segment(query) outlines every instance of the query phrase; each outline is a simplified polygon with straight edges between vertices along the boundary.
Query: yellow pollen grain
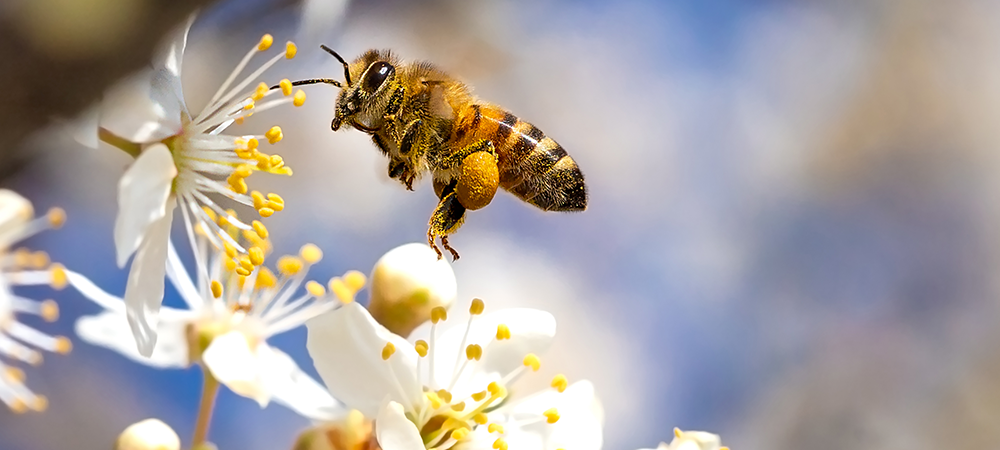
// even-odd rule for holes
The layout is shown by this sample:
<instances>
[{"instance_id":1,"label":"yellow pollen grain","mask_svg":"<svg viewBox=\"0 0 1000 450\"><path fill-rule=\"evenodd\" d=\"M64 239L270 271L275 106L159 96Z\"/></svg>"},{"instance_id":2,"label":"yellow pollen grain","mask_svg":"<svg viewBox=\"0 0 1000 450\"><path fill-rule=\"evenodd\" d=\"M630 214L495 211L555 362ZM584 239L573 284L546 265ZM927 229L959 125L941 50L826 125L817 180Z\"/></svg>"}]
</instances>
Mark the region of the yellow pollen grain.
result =
<instances>
[{"instance_id":1,"label":"yellow pollen grain","mask_svg":"<svg viewBox=\"0 0 1000 450\"><path fill-rule=\"evenodd\" d=\"M322 250L314 244L309 243L302 246L299 252L299 257L304 261L309 264L315 264L322 260L323 254Z\"/></svg>"},{"instance_id":2,"label":"yellow pollen grain","mask_svg":"<svg viewBox=\"0 0 1000 450\"><path fill-rule=\"evenodd\" d=\"M465 440L469 433L469 429L465 428L460 428L455 430L451 434L451 438L457 441Z\"/></svg>"},{"instance_id":3,"label":"yellow pollen grain","mask_svg":"<svg viewBox=\"0 0 1000 450\"><path fill-rule=\"evenodd\" d=\"M258 246L253 246L248 249L248 254L249 260L253 266L259 266L264 263L265 257L264 250Z\"/></svg>"},{"instance_id":4,"label":"yellow pollen grain","mask_svg":"<svg viewBox=\"0 0 1000 450\"><path fill-rule=\"evenodd\" d=\"M273 43L273 36L269 34L264 34L261 38L257 48L259 52L260 51L266 51Z\"/></svg>"},{"instance_id":5,"label":"yellow pollen grain","mask_svg":"<svg viewBox=\"0 0 1000 450\"><path fill-rule=\"evenodd\" d=\"M448 391L444 389L439 389L441 390L436 391L436 393L444 402L449 403L452 401L452 394Z\"/></svg>"},{"instance_id":6,"label":"yellow pollen grain","mask_svg":"<svg viewBox=\"0 0 1000 450\"><path fill-rule=\"evenodd\" d=\"M532 353L528 353L523 360L523 365L532 369L532 371L537 372L540 368L540 360L538 356Z\"/></svg>"},{"instance_id":7,"label":"yellow pollen grain","mask_svg":"<svg viewBox=\"0 0 1000 450\"><path fill-rule=\"evenodd\" d=\"M416 351L420 357L426 357L427 353L428 353L429 347L427 342L423 340L417 340L414 345Z\"/></svg>"},{"instance_id":8,"label":"yellow pollen grain","mask_svg":"<svg viewBox=\"0 0 1000 450\"><path fill-rule=\"evenodd\" d=\"M485 306L483 300L478 298L473 299L469 310L470 314L475 315L479 315L483 313Z\"/></svg>"},{"instance_id":9,"label":"yellow pollen grain","mask_svg":"<svg viewBox=\"0 0 1000 450\"><path fill-rule=\"evenodd\" d=\"M316 297L321 297L326 294L326 290L323 285L315 281L310 280L310 281L306 283L306 290L312 295Z\"/></svg>"},{"instance_id":10,"label":"yellow pollen grain","mask_svg":"<svg viewBox=\"0 0 1000 450\"><path fill-rule=\"evenodd\" d=\"M285 58L290 59L294 58L297 52L297 48L295 44L293 42L289 41L286 44Z\"/></svg>"},{"instance_id":11,"label":"yellow pollen grain","mask_svg":"<svg viewBox=\"0 0 1000 450\"><path fill-rule=\"evenodd\" d=\"M474 401L479 402L483 400L487 397L488 393L487 391L479 391L481 392L474 393L470 396Z\"/></svg>"},{"instance_id":12,"label":"yellow pollen grain","mask_svg":"<svg viewBox=\"0 0 1000 450\"><path fill-rule=\"evenodd\" d=\"M491 433L495 433L502 434L504 433L504 429L502 425L497 423L491 423L488 427L488 432Z\"/></svg>"},{"instance_id":13,"label":"yellow pollen grain","mask_svg":"<svg viewBox=\"0 0 1000 450\"><path fill-rule=\"evenodd\" d=\"M280 273L287 276L295 275L296 274L303 269L304 265L303 261L299 257L287 255L278 259L277 263L277 267Z\"/></svg>"},{"instance_id":14,"label":"yellow pollen grain","mask_svg":"<svg viewBox=\"0 0 1000 450\"><path fill-rule=\"evenodd\" d=\"M53 322L58 320L59 314L59 308L57 303L53 300L49 299L42 302L40 306L40 316L47 322Z\"/></svg>"},{"instance_id":15,"label":"yellow pollen grain","mask_svg":"<svg viewBox=\"0 0 1000 450\"><path fill-rule=\"evenodd\" d=\"M347 287L356 292L360 290L365 286L366 282L366 276L362 273L356 270L350 270L344 274L343 278L345 283Z\"/></svg>"},{"instance_id":16,"label":"yellow pollen grain","mask_svg":"<svg viewBox=\"0 0 1000 450\"><path fill-rule=\"evenodd\" d=\"M217 280L212 280L210 287L213 297L217 299L221 297L223 293L223 287L221 283Z\"/></svg>"},{"instance_id":17,"label":"yellow pollen grain","mask_svg":"<svg viewBox=\"0 0 1000 450\"><path fill-rule=\"evenodd\" d=\"M258 272L255 284L256 288L270 288L276 286L277 282L277 278L276 277L271 270L265 267L261 267Z\"/></svg>"},{"instance_id":18,"label":"yellow pollen grain","mask_svg":"<svg viewBox=\"0 0 1000 450\"><path fill-rule=\"evenodd\" d=\"M273 215L275 211L276 210L267 207L263 207L258 209L258 214L262 217L269 217Z\"/></svg>"},{"instance_id":19,"label":"yellow pollen grain","mask_svg":"<svg viewBox=\"0 0 1000 450\"><path fill-rule=\"evenodd\" d=\"M509 340L511 337L511 333L509 327L505 324L499 324L497 329L496 338L498 341L503 340Z\"/></svg>"},{"instance_id":20,"label":"yellow pollen grain","mask_svg":"<svg viewBox=\"0 0 1000 450\"><path fill-rule=\"evenodd\" d=\"M553 378L550 384L551 387L557 389L558 392L562 393L567 389L568 385L568 381L564 374L556 374Z\"/></svg>"},{"instance_id":21,"label":"yellow pollen grain","mask_svg":"<svg viewBox=\"0 0 1000 450\"><path fill-rule=\"evenodd\" d=\"M72 349L72 343L67 337L63 336L57 336L54 342L53 351L60 354L68 354Z\"/></svg>"},{"instance_id":22,"label":"yellow pollen grain","mask_svg":"<svg viewBox=\"0 0 1000 450\"><path fill-rule=\"evenodd\" d=\"M270 144L275 144L280 141L283 137L282 131L279 126L273 126L264 134Z\"/></svg>"},{"instance_id":23,"label":"yellow pollen grain","mask_svg":"<svg viewBox=\"0 0 1000 450\"><path fill-rule=\"evenodd\" d=\"M457 412L460 412L464 410L466 405L464 401L463 402L459 402L451 405L451 409Z\"/></svg>"},{"instance_id":24,"label":"yellow pollen grain","mask_svg":"<svg viewBox=\"0 0 1000 450\"><path fill-rule=\"evenodd\" d=\"M482 347L477 344L471 344L466 347L466 355L468 360L474 360L479 361L482 356Z\"/></svg>"},{"instance_id":25,"label":"yellow pollen grain","mask_svg":"<svg viewBox=\"0 0 1000 450\"><path fill-rule=\"evenodd\" d=\"M436 324L447 319L447 311L443 306L438 306L431 309L431 320L433 324Z\"/></svg>"},{"instance_id":26,"label":"yellow pollen grain","mask_svg":"<svg viewBox=\"0 0 1000 450\"><path fill-rule=\"evenodd\" d=\"M254 204L254 208L258 210L266 206L266 198L263 194L258 191L252 191L250 194Z\"/></svg>"},{"instance_id":27,"label":"yellow pollen grain","mask_svg":"<svg viewBox=\"0 0 1000 450\"><path fill-rule=\"evenodd\" d=\"M267 196L268 202L268 206L276 211L280 211L284 208L285 204L284 199L280 195L273 193L269 193Z\"/></svg>"},{"instance_id":28,"label":"yellow pollen grain","mask_svg":"<svg viewBox=\"0 0 1000 450\"><path fill-rule=\"evenodd\" d=\"M477 413L477 414L473 416L473 420L478 424L480 425L484 425L488 422L488 418L485 414L481 413Z\"/></svg>"},{"instance_id":29,"label":"yellow pollen grain","mask_svg":"<svg viewBox=\"0 0 1000 450\"><path fill-rule=\"evenodd\" d=\"M290 80L286 78L287 79L283 79L279 82L279 86L284 96L288 96L292 94L293 86Z\"/></svg>"},{"instance_id":30,"label":"yellow pollen grain","mask_svg":"<svg viewBox=\"0 0 1000 450\"><path fill-rule=\"evenodd\" d=\"M38 412L43 412L47 410L49 402L48 403L47 397L41 395L37 395L33 400L32 405L32 409Z\"/></svg>"},{"instance_id":31,"label":"yellow pollen grain","mask_svg":"<svg viewBox=\"0 0 1000 450\"><path fill-rule=\"evenodd\" d=\"M382 350L381 356L383 360L388 360L395 352L395 345L388 341Z\"/></svg>"},{"instance_id":32,"label":"yellow pollen grain","mask_svg":"<svg viewBox=\"0 0 1000 450\"><path fill-rule=\"evenodd\" d=\"M262 239L267 239L269 235L267 228L265 227L263 223L257 220L253 220L251 224L255 233Z\"/></svg>"},{"instance_id":33,"label":"yellow pollen grain","mask_svg":"<svg viewBox=\"0 0 1000 450\"><path fill-rule=\"evenodd\" d=\"M60 290L66 287L68 283L68 276L64 266L60 264L56 263L51 265L49 269L51 276L51 285L55 290Z\"/></svg>"},{"instance_id":34,"label":"yellow pollen grain","mask_svg":"<svg viewBox=\"0 0 1000 450\"><path fill-rule=\"evenodd\" d=\"M552 424L557 423L560 418L559 414L556 408L550 408L543 413L547 420L547 423Z\"/></svg>"},{"instance_id":35,"label":"yellow pollen grain","mask_svg":"<svg viewBox=\"0 0 1000 450\"><path fill-rule=\"evenodd\" d=\"M293 104L295 107L299 107L303 105L306 99L306 93L300 89L295 92L293 99Z\"/></svg>"},{"instance_id":36,"label":"yellow pollen grain","mask_svg":"<svg viewBox=\"0 0 1000 450\"><path fill-rule=\"evenodd\" d=\"M62 208L54 207L48 211L46 216L50 226L55 229L61 228L65 222L67 217L65 212Z\"/></svg>"}]
</instances>

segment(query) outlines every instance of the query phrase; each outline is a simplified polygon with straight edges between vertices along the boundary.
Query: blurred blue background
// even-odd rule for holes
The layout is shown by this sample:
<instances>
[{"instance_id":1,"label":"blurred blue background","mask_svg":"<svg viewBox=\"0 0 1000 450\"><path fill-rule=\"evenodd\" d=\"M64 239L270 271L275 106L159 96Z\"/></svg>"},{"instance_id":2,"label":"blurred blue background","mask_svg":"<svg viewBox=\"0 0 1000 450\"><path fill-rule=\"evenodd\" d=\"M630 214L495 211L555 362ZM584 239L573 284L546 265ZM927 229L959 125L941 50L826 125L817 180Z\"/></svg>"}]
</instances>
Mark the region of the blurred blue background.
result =
<instances>
[{"instance_id":1,"label":"blurred blue background","mask_svg":"<svg viewBox=\"0 0 1000 450\"><path fill-rule=\"evenodd\" d=\"M654 447L677 427L718 432L732 449L992 448L1000 437L1000 334L996 332L1000 217L997 205L1000 128L1000 4L987 1L635 1L617 2L365 1L342 6L311 1L304 19L298 4L224 1L201 14L190 36L183 77L189 106L198 110L260 34L270 31L278 41L296 37L300 50L295 62L272 69L269 79L341 76L340 66L316 46L322 41L347 56L372 48L391 48L407 59L429 59L471 84L481 98L503 105L561 143L583 168L591 191L590 209L582 214L545 214L503 193L485 210L472 213L452 242L463 256L456 264L460 303L478 295L489 307L530 305L555 313L560 331L547 363L574 379L591 378L606 407L606 449ZM244 126L254 131L281 124L286 138L276 149L296 172L291 179L254 175L253 187L283 194L288 208L266 221L281 252L313 241L326 251L314 274L320 280L352 268L367 272L382 253L402 243L423 240L435 199L427 181L409 193L385 175L386 162L361 132L329 132L335 89L317 85L303 108L274 110L255 116ZM51 400L48 412L18 416L0 409L0 449L108 448L125 425L157 416L173 426L186 443L191 434L202 379L196 369L159 371L137 365L110 351L77 342L73 353L28 370L28 384ZM58 204L70 213L67 227L37 236L26 243L121 295L127 273L115 267L112 235L117 180L130 159L110 148L87 150L52 130L29 144L41 157L5 184L35 202L38 212ZM276 404L261 410L251 401L223 390L210 437L221 448L288 448L308 422ZM23 294L60 301L60 322L37 325L45 331L71 335L74 318L99 310L74 292L35 288ZM271 340L312 372L301 328Z\"/></svg>"}]
</instances>

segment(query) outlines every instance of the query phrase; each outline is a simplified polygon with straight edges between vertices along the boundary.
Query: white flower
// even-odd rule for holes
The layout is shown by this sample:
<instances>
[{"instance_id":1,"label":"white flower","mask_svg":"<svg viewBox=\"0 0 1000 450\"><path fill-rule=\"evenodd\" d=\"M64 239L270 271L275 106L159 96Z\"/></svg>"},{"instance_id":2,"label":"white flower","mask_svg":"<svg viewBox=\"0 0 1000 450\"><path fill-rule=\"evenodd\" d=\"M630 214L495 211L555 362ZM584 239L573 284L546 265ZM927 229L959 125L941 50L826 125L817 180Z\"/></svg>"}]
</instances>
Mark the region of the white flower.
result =
<instances>
[{"instance_id":1,"label":"white flower","mask_svg":"<svg viewBox=\"0 0 1000 450\"><path fill-rule=\"evenodd\" d=\"M271 89L264 83L248 88L268 68L283 58L292 58L296 51L294 44L288 43L284 52L276 55L243 79L235 81L254 55L269 49L274 39L268 34L247 54L200 113L191 115L184 100L180 77L189 24L179 30L150 69L134 76L111 89L94 113L95 130L100 140L120 148L137 157L120 180L118 196L119 210L114 230L118 266L123 267L134 253L125 295L127 315L140 355L150 356L156 343L158 313L162 300L167 245L175 206L180 206L189 236L193 234L193 224L206 228L210 240L223 239L239 251L245 251L209 218L210 213L229 217L234 226L249 230L251 225L240 222L216 203L209 195L218 194L252 207L264 218L283 208L283 200L278 195L249 192L245 179L255 171L291 175L280 156L264 154L258 147L262 140L274 144L282 139L281 128L273 127L264 134L222 135L228 127L253 113L290 103L300 106L306 98L300 90L293 95L289 80L281 80L281 89ZM286 97L264 102L260 100L282 92ZM81 142L95 144L97 139L82 137Z\"/></svg>"},{"instance_id":2,"label":"white flower","mask_svg":"<svg viewBox=\"0 0 1000 450\"><path fill-rule=\"evenodd\" d=\"M307 322L308 334L307 347L316 367L329 390L347 406L375 419L375 432L379 446L384 450L461 449L493 449L554 450L561 448L580 450L598 450L602 444L602 413L591 384L585 380L569 385L563 375L556 375L551 382L552 389L527 396L518 396L509 388L518 378L539 368L540 361L537 355L548 348L555 333L555 319L547 312L531 309L511 309L483 315L483 302L475 299L470 309L472 315L467 324L437 333L438 323L446 319L445 309L435 308L430 326L415 331L417 335L427 332L428 339L409 342L378 324L363 307L351 304Z\"/></svg>"},{"instance_id":3,"label":"white flower","mask_svg":"<svg viewBox=\"0 0 1000 450\"><path fill-rule=\"evenodd\" d=\"M263 408L272 398L311 419L326 420L341 417L345 412L322 386L302 371L287 354L267 344L267 338L299 326L309 319L353 300L353 296L364 284L364 275L351 271L343 278L334 278L330 283L332 294L316 281L305 281L309 266L319 261L323 253L311 244L303 247L299 255L282 257L277 260L277 274L262 266L264 251L268 243L255 232L241 231L229 224L225 226L232 235L250 241L248 254L240 254L227 245L221 250L214 249L203 233L199 233L195 253L196 279L189 276L172 246L168 246L167 275L187 305L187 309L162 308L159 329L160 338L149 359L139 355L125 322L126 306L122 300L103 291L80 274L68 272L69 283L91 300L107 309L97 316L82 317L76 324L77 333L85 341L113 349L134 360L156 367L185 367L200 361L215 378L238 394L256 400ZM266 229L258 226L258 232L267 235Z\"/></svg>"},{"instance_id":4,"label":"white flower","mask_svg":"<svg viewBox=\"0 0 1000 450\"><path fill-rule=\"evenodd\" d=\"M65 354L71 350L71 343L67 338L60 336L50 336L18 321L16 314L29 314L41 316L46 322L58 319L58 307L53 300L38 301L16 295L11 290L12 286L46 284L60 290L67 284L67 273L60 264L51 264L45 252L31 252L25 249L10 251L13 244L46 228L58 228L65 220L65 213L60 209L52 209L46 216L35 219L32 205L28 200L9 190L0 190L0 356L33 364L39 364L42 359L41 350ZM38 411L45 410L47 403L45 397L35 394L24 384L25 376L23 371L0 358L0 400L15 412L24 412L30 408Z\"/></svg>"},{"instance_id":5,"label":"white flower","mask_svg":"<svg viewBox=\"0 0 1000 450\"><path fill-rule=\"evenodd\" d=\"M158 419L151 418L133 424L126 428L119 436L113 450L180 450L180 439L174 430L168 425Z\"/></svg>"},{"instance_id":6,"label":"white flower","mask_svg":"<svg viewBox=\"0 0 1000 450\"><path fill-rule=\"evenodd\" d=\"M718 435L702 431L683 431L678 428L674 428L674 439L668 444L664 442L659 445L656 450L728 450L728 447L721 446L721 440Z\"/></svg>"}]
</instances>

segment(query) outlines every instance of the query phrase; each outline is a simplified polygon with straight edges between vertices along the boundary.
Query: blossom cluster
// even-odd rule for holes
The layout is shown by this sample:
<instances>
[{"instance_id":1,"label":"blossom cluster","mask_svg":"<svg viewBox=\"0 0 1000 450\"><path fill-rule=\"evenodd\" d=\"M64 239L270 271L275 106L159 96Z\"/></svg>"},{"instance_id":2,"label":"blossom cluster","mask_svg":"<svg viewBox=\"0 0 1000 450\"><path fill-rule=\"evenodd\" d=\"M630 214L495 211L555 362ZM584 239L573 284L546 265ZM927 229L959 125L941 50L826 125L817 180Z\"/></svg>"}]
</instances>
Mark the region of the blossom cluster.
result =
<instances>
[{"instance_id":1,"label":"blossom cluster","mask_svg":"<svg viewBox=\"0 0 1000 450\"><path fill-rule=\"evenodd\" d=\"M18 314L37 315L50 322L59 316L56 303L19 297L10 288L22 285L48 285L55 289L71 288L103 309L99 314L78 318L74 331L83 342L110 349L138 363L165 369L199 366L204 372L204 390L191 448L207 448L212 405L220 385L265 407L273 400L311 420L314 426L299 436L295 448L379 448L387 450L507 449L530 450L599 450L603 443L603 411L592 382L561 373L545 379L546 390L526 393L517 386L520 379L536 377L556 334L556 317L541 309L490 310L485 300L470 299L468 321L448 319L457 300L457 281L450 265L425 244L406 244L387 252L367 276L356 270L318 282L309 270L323 258L323 250L306 242L295 255L272 255L275 234L263 221L285 208L282 196L250 189L248 178L258 172L290 177L292 169L272 150L284 137L278 125L259 133L240 129L247 116L288 105L302 106L306 95L286 79L264 81L263 74L298 52L293 42L275 50L273 37L265 34L248 52L208 102L197 114L187 107L180 80L189 23L172 37L149 69L117 84L77 129L81 143L94 147L115 147L135 158L119 180L114 235L118 266L130 268L123 295L118 296L93 283L84 274L51 262L47 254L13 247L15 243L46 228L59 228L66 214L57 208L36 219L30 201L12 191L0 190L0 356L0 398L12 411L44 410L48 400L26 388L24 372L8 362L40 363L42 352L70 352L70 339L46 334L18 321ZM134 423L119 436L116 449L178 449L182 444L170 426L154 418ZM307 350L321 380L312 379L287 353L267 343L271 337L301 326L308 328ZM659 449L714 450L723 449L716 434L675 430L673 440ZM184 302L183 309L161 305L168 280ZM367 306L355 301L362 290L367 290ZM183 229L172 230L177 210Z\"/></svg>"}]
</instances>

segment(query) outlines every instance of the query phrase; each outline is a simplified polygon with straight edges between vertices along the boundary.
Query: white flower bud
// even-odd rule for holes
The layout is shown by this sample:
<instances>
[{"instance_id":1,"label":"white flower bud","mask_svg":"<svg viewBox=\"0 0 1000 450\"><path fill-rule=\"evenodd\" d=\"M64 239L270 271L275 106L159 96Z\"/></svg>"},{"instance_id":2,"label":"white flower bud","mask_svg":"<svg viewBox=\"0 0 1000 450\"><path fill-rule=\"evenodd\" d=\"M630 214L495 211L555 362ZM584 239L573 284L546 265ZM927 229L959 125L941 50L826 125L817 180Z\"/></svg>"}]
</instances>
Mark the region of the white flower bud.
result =
<instances>
[{"instance_id":1,"label":"white flower bud","mask_svg":"<svg viewBox=\"0 0 1000 450\"><path fill-rule=\"evenodd\" d=\"M404 337L421 324L430 319L431 309L439 306L449 308L457 296L457 285L454 273L449 263L444 259L438 259L437 254L427 245L420 243L412 243L400 246L384 254L376 264L371 275L369 313L381 324L396 334Z\"/></svg>"},{"instance_id":2,"label":"white flower bud","mask_svg":"<svg viewBox=\"0 0 1000 450\"><path fill-rule=\"evenodd\" d=\"M720 436L712 433L701 431L685 431L675 428L674 432L675 436L670 444L661 443L657 450L728 450L728 448L721 446L721 441Z\"/></svg>"},{"instance_id":3,"label":"white flower bud","mask_svg":"<svg viewBox=\"0 0 1000 450\"><path fill-rule=\"evenodd\" d=\"M180 450L180 439L174 430L169 426L158 419L151 418L132 424L123 431L116 441L115 450Z\"/></svg>"}]
</instances>

